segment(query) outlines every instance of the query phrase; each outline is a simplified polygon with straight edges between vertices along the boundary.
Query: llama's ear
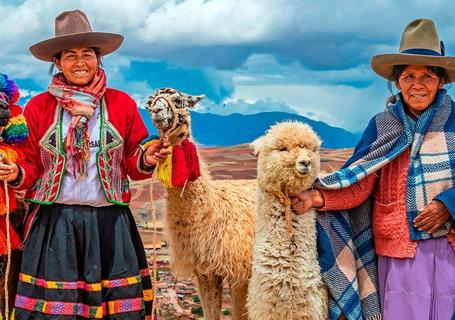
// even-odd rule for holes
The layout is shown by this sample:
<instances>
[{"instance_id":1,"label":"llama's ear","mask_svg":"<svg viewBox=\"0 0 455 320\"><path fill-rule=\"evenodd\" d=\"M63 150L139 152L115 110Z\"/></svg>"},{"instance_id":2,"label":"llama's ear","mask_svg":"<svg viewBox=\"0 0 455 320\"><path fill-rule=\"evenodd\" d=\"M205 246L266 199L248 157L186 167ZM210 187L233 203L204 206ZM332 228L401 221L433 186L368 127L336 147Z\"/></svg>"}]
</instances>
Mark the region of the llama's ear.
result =
<instances>
[{"instance_id":1,"label":"llama's ear","mask_svg":"<svg viewBox=\"0 0 455 320\"><path fill-rule=\"evenodd\" d=\"M250 146L253 150L253 154L256 156L258 156L262 147L264 138L264 136L262 136L258 138L251 143Z\"/></svg>"},{"instance_id":2,"label":"llama's ear","mask_svg":"<svg viewBox=\"0 0 455 320\"><path fill-rule=\"evenodd\" d=\"M189 102L189 107L192 108L200 101L205 98L205 95L201 95L195 96L190 95L188 96Z\"/></svg>"}]
</instances>

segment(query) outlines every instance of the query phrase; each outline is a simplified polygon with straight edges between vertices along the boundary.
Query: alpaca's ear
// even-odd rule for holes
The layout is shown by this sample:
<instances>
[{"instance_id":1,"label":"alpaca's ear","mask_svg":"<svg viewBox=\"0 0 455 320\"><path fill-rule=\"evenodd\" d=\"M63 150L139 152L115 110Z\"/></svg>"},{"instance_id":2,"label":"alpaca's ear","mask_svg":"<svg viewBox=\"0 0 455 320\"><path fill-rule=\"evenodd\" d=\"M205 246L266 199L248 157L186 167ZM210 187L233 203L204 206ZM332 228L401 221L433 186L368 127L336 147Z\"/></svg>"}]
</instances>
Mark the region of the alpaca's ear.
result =
<instances>
[{"instance_id":1,"label":"alpaca's ear","mask_svg":"<svg viewBox=\"0 0 455 320\"><path fill-rule=\"evenodd\" d=\"M258 156L263 145L265 136L262 136L258 138L251 143L250 146L253 150L253 154L256 156Z\"/></svg>"},{"instance_id":2,"label":"alpaca's ear","mask_svg":"<svg viewBox=\"0 0 455 320\"><path fill-rule=\"evenodd\" d=\"M205 95L201 95L195 96L190 95L188 96L189 102L189 107L192 108L200 101L205 98Z\"/></svg>"}]
</instances>

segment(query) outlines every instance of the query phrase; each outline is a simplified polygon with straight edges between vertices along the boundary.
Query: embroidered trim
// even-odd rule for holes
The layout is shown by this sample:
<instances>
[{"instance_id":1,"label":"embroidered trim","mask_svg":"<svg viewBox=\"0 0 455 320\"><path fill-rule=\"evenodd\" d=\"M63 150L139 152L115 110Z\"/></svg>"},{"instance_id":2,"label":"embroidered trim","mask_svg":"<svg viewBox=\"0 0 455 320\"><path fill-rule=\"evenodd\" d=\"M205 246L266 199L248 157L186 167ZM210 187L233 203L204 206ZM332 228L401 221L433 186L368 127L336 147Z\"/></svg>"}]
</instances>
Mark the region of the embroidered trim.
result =
<instances>
[{"instance_id":1,"label":"embroidered trim","mask_svg":"<svg viewBox=\"0 0 455 320\"><path fill-rule=\"evenodd\" d=\"M100 137L102 148L101 147L97 154L97 164L100 182L108 202L123 205L128 205L123 203L123 199L121 180L121 163L123 151L123 138L116 129L109 121L105 101L103 98L100 104L101 109L100 110L101 121L100 130Z\"/></svg>"},{"instance_id":2,"label":"embroidered trim","mask_svg":"<svg viewBox=\"0 0 455 320\"><path fill-rule=\"evenodd\" d=\"M141 277L146 277L150 276L150 270L147 268L143 269L141 269L140 272Z\"/></svg>"},{"instance_id":3,"label":"embroidered trim","mask_svg":"<svg viewBox=\"0 0 455 320\"><path fill-rule=\"evenodd\" d=\"M89 306L82 303L62 302L47 301L39 299L29 298L18 294L16 297L15 307L31 311L37 311L45 314L60 315L70 315L81 316L87 318L103 318L104 315L110 315L122 313L139 311L143 310L145 306L143 298L122 299L104 302L101 306Z\"/></svg>"},{"instance_id":4,"label":"embroidered trim","mask_svg":"<svg viewBox=\"0 0 455 320\"><path fill-rule=\"evenodd\" d=\"M32 197L26 200L42 204L52 204L58 196L60 192L60 187L63 176L64 169L66 166L66 159L65 154L62 153L60 147L63 139L62 134L61 122L63 110L59 105L55 113L55 118L53 124L43 136L39 142L42 164L43 162L43 170L44 174L41 178L41 183L37 189L32 193Z\"/></svg>"},{"instance_id":5,"label":"embroidered trim","mask_svg":"<svg viewBox=\"0 0 455 320\"><path fill-rule=\"evenodd\" d=\"M35 286L42 287L49 289L76 290L83 290L91 292L100 291L104 288L114 288L128 286L137 284L141 282L143 277L149 276L148 268L140 271L140 275L136 276L122 278L118 279L108 280L104 280L100 283L87 283L83 281L70 282L64 281L47 281L44 279L39 279L23 273L20 273L19 277L19 281L30 284Z\"/></svg>"},{"instance_id":6,"label":"embroidered trim","mask_svg":"<svg viewBox=\"0 0 455 320\"><path fill-rule=\"evenodd\" d=\"M72 315L81 316L87 318L103 318L104 312L103 307L94 306L90 306L80 303L76 303L54 302L37 299L29 298L21 295L17 295L15 302L15 307L31 311L37 311L45 314L62 315Z\"/></svg>"}]
</instances>

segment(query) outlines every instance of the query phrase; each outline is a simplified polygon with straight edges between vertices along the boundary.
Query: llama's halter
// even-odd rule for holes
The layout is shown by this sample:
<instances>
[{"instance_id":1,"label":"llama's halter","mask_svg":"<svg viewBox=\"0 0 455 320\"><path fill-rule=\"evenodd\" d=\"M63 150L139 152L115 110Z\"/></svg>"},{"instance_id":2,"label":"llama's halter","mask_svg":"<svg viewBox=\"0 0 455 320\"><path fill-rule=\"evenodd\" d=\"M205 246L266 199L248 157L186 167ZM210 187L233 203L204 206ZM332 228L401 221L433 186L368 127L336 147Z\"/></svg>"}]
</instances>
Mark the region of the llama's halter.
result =
<instances>
[{"instance_id":1,"label":"llama's halter","mask_svg":"<svg viewBox=\"0 0 455 320\"><path fill-rule=\"evenodd\" d=\"M161 99L165 101L168 105L172 112L173 116L172 123L170 127L166 129L158 128L158 133L163 142L169 145L169 140L172 135L179 129L180 122L179 121L179 115L183 116L184 120L182 123L187 123L189 129L191 126L191 119L189 111L187 107L183 108L178 108L173 101L169 99L168 95L163 93L156 95L150 103L150 105L155 105L157 101ZM180 197L182 197L184 192L186 188L186 183L185 181ZM189 135L189 131L186 136L187 139Z\"/></svg>"},{"instance_id":2,"label":"llama's halter","mask_svg":"<svg viewBox=\"0 0 455 320\"><path fill-rule=\"evenodd\" d=\"M177 108L173 101L169 99L167 95L163 94L158 94L152 101L149 105L154 105L157 101L161 99L166 101L172 112L173 116L172 123L170 127L164 130L158 127L158 132L160 137L162 138L165 143L169 144L169 138L178 130L179 126L179 115L182 115L184 117L185 121L188 125L189 128L191 124L191 120L189 112L187 108Z\"/></svg>"}]
</instances>

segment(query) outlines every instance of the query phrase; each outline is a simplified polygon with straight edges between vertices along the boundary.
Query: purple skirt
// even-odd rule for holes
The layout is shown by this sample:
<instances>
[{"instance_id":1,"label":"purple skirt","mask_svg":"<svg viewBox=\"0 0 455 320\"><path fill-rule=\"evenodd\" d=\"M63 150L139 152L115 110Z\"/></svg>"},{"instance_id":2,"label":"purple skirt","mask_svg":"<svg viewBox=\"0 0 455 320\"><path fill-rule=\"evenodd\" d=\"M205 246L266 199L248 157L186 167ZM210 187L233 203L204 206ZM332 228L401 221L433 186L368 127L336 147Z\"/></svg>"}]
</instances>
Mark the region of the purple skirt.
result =
<instances>
[{"instance_id":1,"label":"purple skirt","mask_svg":"<svg viewBox=\"0 0 455 320\"><path fill-rule=\"evenodd\" d=\"M379 286L382 312L384 320L406 319L421 320L451 320L455 310L455 254L446 237L419 241L415 258L411 259L403 259L378 256Z\"/></svg>"}]
</instances>

